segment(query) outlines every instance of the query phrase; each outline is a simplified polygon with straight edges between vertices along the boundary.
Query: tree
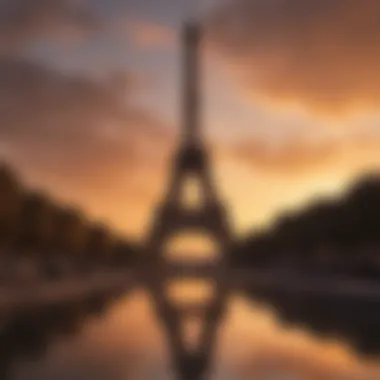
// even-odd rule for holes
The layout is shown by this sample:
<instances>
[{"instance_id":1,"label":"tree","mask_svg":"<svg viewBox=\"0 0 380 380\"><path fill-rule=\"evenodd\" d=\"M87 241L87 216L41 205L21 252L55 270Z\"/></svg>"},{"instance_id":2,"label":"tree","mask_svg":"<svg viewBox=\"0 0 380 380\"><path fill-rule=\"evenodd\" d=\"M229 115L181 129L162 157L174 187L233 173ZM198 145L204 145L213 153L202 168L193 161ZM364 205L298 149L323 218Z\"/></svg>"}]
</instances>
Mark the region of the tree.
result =
<instances>
[{"instance_id":1,"label":"tree","mask_svg":"<svg viewBox=\"0 0 380 380\"><path fill-rule=\"evenodd\" d=\"M137 261L137 247L134 246L125 240L118 240L114 245L114 252L112 262L117 265L127 266L130 267L136 265Z\"/></svg>"},{"instance_id":2,"label":"tree","mask_svg":"<svg viewBox=\"0 0 380 380\"><path fill-rule=\"evenodd\" d=\"M8 246L14 242L21 205L21 188L15 174L6 166L1 166L0 169L0 246Z\"/></svg>"},{"instance_id":3,"label":"tree","mask_svg":"<svg viewBox=\"0 0 380 380\"><path fill-rule=\"evenodd\" d=\"M115 240L112 235L110 231L103 225L98 224L90 228L88 234L86 247L87 257L91 262L102 263L108 263L111 259L113 251Z\"/></svg>"},{"instance_id":4,"label":"tree","mask_svg":"<svg viewBox=\"0 0 380 380\"><path fill-rule=\"evenodd\" d=\"M53 234L54 211L54 207L51 201L43 194L36 192L26 192L22 198L21 209L19 216L17 243L17 247L23 251L39 255L47 252L51 245Z\"/></svg>"},{"instance_id":5,"label":"tree","mask_svg":"<svg viewBox=\"0 0 380 380\"><path fill-rule=\"evenodd\" d=\"M75 259L83 255L85 251L88 232L88 229L86 221L83 215L78 211L68 208L56 207L54 214L54 222L52 246L54 250L64 255L69 256Z\"/></svg>"}]
</instances>

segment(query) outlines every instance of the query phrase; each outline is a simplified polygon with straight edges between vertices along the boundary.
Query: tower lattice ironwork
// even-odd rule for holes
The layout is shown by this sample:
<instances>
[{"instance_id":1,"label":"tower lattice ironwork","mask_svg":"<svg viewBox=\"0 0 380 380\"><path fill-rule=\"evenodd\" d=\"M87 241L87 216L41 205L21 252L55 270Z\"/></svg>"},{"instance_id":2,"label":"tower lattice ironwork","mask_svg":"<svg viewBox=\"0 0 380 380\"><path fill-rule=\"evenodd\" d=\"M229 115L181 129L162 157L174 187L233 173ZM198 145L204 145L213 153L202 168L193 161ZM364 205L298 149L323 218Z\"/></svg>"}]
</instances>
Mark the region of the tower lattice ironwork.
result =
<instances>
[{"instance_id":1,"label":"tower lattice ironwork","mask_svg":"<svg viewBox=\"0 0 380 380\"><path fill-rule=\"evenodd\" d=\"M225 281L225 271L228 266L228 254L231 244L230 230L223 206L217 196L211 174L208 155L201 137L199 114L199 83L198 56L201 39L201 27L195 23L187 23L184 28L183 34L185 75L184 110L184 127L179 148L173 159L172 176L166 196L158 210L146 243L143 267L145 282L154 303L157 314L168 339L173 369L180 380L201 380L208 374L214 358L217 331L222 319L225 308L228 290ZM201 278L212 282L214 291L208 303L198 302L181 307L173 302L168 295L167 284L173 274L169 269L173 265L164 253L166 244L174 235L182 232L194 232L211 237L218 249L217 256L208 266L208 273L199 272L193 262L183 260L177 263L176 268L181 279ZM190 317L196 317L203 327L194 347L188 347L183 336L183 320ZM183 191L188 179L197 180L203 201L192 207L185 206L183 202Z\"/></svg>"}]
</instances>

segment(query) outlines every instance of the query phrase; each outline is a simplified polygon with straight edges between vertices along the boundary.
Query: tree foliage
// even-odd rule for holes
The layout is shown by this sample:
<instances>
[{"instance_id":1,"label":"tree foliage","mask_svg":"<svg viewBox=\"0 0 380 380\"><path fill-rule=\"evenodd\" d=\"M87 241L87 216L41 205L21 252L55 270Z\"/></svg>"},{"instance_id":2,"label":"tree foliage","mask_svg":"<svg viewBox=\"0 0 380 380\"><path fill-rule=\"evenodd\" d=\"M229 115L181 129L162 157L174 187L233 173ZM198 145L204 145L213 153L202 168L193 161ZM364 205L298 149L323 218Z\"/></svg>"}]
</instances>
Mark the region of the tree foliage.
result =
<instances>
[{"instance_id":1,"label":"tree foliage","mask_svg":"<svg viewBox=\"0 0 380 380\"><path fill-rule=\"evenodd\" d=\"M96 263L103 262L130 265L134 264L135 249L130 243L121 239L105 225L98 222L91 223L81 211L55 202L43 193L27 189L22 186L14 172L6 164L0 167L0 248L5 246L16 255L20 253L42 257L58 254L73 260L85 258L87 261Z\"/></svg>"},{"instance_id":2,"label":"tree foliage","mask_svg":"<svg viewBox=\"0 0 380 380\"><path fill-rule=\"evenodd\" d=\"M54 210L53 205L45 195L35 192L26 192L22 198L17 231L17 245L19 249L39 253L46 251L50 247L53 231Z\"/></svg>"},{"instance_id":3,"label":"tree foliage","mask_svg":"<svg viewBox=\"0 0 380 380\"><path fill-rule=\"evenodd\" d=\"M14 240L21 204L21 189L16 176L7 166L1 166L0 169L0 245L10 244Z\"/></svg>"},{"instance_id":4,"label":"tree foliage","mask_svg":"<svg viewBox=\"0 0 380 380\"><path fill-rule=\"evenodd\" d=\"M82 214L74 209L59 207L55 209L53 232L52 247L53 250L66 253L75 257L84 254L88 236L88 226L87 222Z\"/></svg>"}]
</instances>

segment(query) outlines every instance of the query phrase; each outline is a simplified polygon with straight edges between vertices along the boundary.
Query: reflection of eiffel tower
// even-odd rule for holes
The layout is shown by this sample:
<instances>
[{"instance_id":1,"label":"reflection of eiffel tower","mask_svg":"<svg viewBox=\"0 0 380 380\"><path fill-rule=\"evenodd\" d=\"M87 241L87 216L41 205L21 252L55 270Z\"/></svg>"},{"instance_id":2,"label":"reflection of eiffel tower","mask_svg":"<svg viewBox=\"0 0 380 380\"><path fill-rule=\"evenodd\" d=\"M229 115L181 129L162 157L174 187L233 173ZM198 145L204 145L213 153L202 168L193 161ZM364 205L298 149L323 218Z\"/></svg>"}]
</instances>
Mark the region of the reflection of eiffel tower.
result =
<instances>
[{"instance_id":1,"label":"reflection of eiffel tower","mask_svg":"<svg viewBox=\"0 0 380 380\"><path fill-rule=\"evenodd\" d=\"M198 50L200 38L200 31L198 25L188 24L184 31L186 87L184 107L185 119L185 128L181 146L174 160L172 179L166 199L159 211L147 243L144 267L146 282L156 307L158 315L167 334L175 371L181 379L198 380L205 376L213 357L217 331L226 301L227 290L224 281L230 243L229 230L222 206L217 199L210 176L208 157L200 138L198 121ZM214 290L210 300L205 303L198 302L180 308L168 295L167 284L174 272L167 270L172 267L169 259L164 257L164 245L175 233L195 231L210 236L215 242L218 249L218 257L207 266L208 271L202 271L206 266L202 264L198 266L184 259L176 265L182 280L197 277L212 283ZM188 179L197 180L203 201L196 207L184 207L182 197L185 184ZM193 316L203 327L195 345L189 348L183 336L183 321Z\"/></svg>"}]
</instances>

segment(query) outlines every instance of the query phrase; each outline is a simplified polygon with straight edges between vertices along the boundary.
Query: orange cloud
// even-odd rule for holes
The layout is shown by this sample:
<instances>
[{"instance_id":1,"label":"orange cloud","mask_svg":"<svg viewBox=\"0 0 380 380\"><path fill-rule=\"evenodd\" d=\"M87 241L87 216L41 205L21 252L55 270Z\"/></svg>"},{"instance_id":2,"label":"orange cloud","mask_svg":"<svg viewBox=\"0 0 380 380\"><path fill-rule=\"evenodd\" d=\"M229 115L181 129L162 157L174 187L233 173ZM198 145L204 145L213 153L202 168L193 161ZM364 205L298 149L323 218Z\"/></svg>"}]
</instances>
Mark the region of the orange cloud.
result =
<instances>
[{"instance_id":1,"label":"orange cloud","mask_svg":"<svg viewBox=\"0 0 380 380\"><path fill-rule=\"evenodd\" d=\"M176 40L176 33L170 28L162 24L150 21L142 20L132 20L130 30L132 35L132 39L136 46L147 48L165 48L173 46Z\"/></svg>"},{"instance_id":2,"label":"orange cloud","mask_svg":"<svg viewBox=\"0 0 380 380\"><path fill-rule=\"evenodd\" d=\"M236 147L232 150L233 154L249 163L257 169L279 174L284 175L298 175L309 176L315 174L316 171L333 171L343 167L360 170L361 169L380 169L380 140L376 137L367 136L364 138L356 138L335 140L331 139L321 142L313 142L291 141L276 147L270 147L267 143L258 141L252 141Z\"/></svg>"},{"instance_id":3,"label":"orange cloud","mask_svg":"<svg viewBox=\"0 0 380 380\"><path fill-rule=\"evenodd\" d=\"M313 112L330 114L357 113L367 110L374 110L380 105L380 76L378 68L380 64L380 25L378 21L380 10L380 3L372 0L359 1L355 0L315 0L311 1L297 0L254 1L248 0L226 1L210 15L210 42L233 72L238 77L243 88L256 98L275 104L296 105Z\"/></svg>"}]
</instances>

